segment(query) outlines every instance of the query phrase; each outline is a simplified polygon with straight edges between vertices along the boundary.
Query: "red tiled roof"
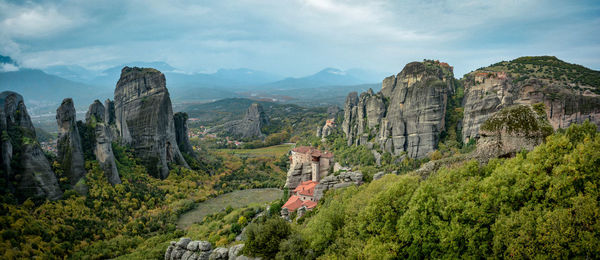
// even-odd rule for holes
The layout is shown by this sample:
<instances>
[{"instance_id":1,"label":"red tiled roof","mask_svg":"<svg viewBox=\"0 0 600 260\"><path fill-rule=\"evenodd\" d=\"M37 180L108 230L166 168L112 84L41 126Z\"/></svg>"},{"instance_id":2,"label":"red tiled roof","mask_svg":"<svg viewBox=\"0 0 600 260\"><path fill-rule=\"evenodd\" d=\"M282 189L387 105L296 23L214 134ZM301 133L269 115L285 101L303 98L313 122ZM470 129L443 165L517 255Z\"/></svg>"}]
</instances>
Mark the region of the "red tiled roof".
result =
<instances>
[{"instance_id":1,"label":"red tiled roof","mask_svg":"<svg viewBox=\"0 0 600 260\"><path fill-rule=\"evenodd\" d=\"M304 204L302 205L307 207L307 209L311 209L317 206L317 202L311 201L305 201L302 203Z\"/></svg>"},{"instance_id":2,"label":"red tiled roof","mask_svg":"<svg viewBox=\"0 0 600 260\"><path fill-rule=\"evenodd\" d=\"M304 206L308 209L310 209L314 208L317 204L317 202L312 201L308 200L306 201L302 201L299 196L292 195L288 200L282 207L288 209L289 212L292 212L303 206Z\"/></svg>"},{"instance_id":3,"label":"red tiled roof","mask_svg":"<svg viewBox=\"0 0 600 260\"><path fill-rule=\"evenodd\" d=\"M314 194L314 190L318 182L310 180L311 181L307 181L303 182L295 188L293 192L302 195L309 196L313 196Z\"/></svg>"},{"instance_id":4,"label":"red tiled roof","mask_svg":"<svg viewBox=\"0 0 600 260\"><path fill-rule=\"evenodd\" d=\"M288 200L282 207L283 208L287 208L290 212L294 211L302 206L303 201L298 196L292 195Z\"/></svg>"}]
</instances>

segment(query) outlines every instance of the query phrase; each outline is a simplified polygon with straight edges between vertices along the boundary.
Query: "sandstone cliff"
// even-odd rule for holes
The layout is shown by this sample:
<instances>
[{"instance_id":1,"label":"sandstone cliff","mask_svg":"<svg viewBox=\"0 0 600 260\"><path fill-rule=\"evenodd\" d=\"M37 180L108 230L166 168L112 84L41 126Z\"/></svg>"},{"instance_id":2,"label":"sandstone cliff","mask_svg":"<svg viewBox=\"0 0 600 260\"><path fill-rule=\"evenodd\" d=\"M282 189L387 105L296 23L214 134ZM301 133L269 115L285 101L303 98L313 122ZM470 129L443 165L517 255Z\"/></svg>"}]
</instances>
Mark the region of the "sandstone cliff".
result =
<instances>
[{"instance_id":1,"label":"sandstone cliff","mask_svg":"<svg viewBox=\"0 0 600 260\"><path fill-rule=\"evenodd\" d=\"M424 157L437 148L441 132L445 129L445 116L448 97L455 89L452 67L440 62L427 60L423 62L414 62L407 64L403 70L396 76L391 76L383 80L381 92L375 93L371 89L359 96L354 92L348 95L344 109L344 120L342 124L342 129L346 135L349 145L378 145L381 150L397 155L406 152L409 157L416 158Z\"/></svg>"},{"instance_id":2,"label":"sandstone cliff","mask_svg":"<svg viewBox=\"0 0 600 260\"><path fill-rule=\"evenodd\" d=\"M600 78L600 72L590 70L581 66L567 63L552 57L524 57L508 62L502 62L477 70L466 75L463 80L465 88L463 130L462 135L464 141L480 137L479 130L482 124L496 112L503 108L518 104L527 104L532 105L538 103L545 103L545 113L550 123L554 129L565 128L574 123L581 123L588 119L600 127L600 87L595 81L587 79Z\"/></svg>"},{"instance_id":3,"label":"sandstone cliff","mask_svg":"<svg viewBox=\"0 0 600 260\"><path fill-rule=\"evenodd\" d=\"M76 113L72 98L65 98L57 110L56 118L58 126L57 153L57 161L61 164L65 176L72 187L84 185L82 178L85 176L85 164L80 134L76 124ZM82 189L84 187L78 187L78 190Z\"/></svg>"},{"instance_id":4,"label":"sandstone cliff","mask_svg":"<svg viewBox=\"0 0 600 260\"><path fill-rule=\"evenodd\" d=\"M179 147L180 151L186 153L191 156L196 156L192 146L189 141L188 132L188 128L187 123L188 117L187 113L183 112L178 112L174 114L174 121L176 136L177 143Z\"/></svg>"},{"instance_id":5,"label":"sandstone cliff","mask_svg":"<svg viewBox=\"0 0 600 260\"><path fill-rule=\"evenodd\" d=\"M248 109L243 119L241 120L233 121L223 125L223 130L229 134L237 138L248 139L263 138L264 136L262 132L261 133L261 128L269 123L268 117L266 115L261 105L257 103L253 103Z\"/></svg>"},{"instance_id":6,"label":"sandstone cliff","mask_svg":"<svg viewBox=\"0 0 600 260\"><path fill-rule=\"evenodd\" d=\"M168 163L175 163L187 167L188 166L181 153L177 144L171 101L167 90L165 77L160 71L149 68L136 68L124 67L116 87L114 100L115 112L115 120L119 136L121 142L129 145L134 149L136 156L142 159L148 170L154 177L167 178L169 171Z\"/></svg>"},{"instance_id":7,"label":"sandstone cliff","mask_svg":"<svg viewBox=\"0 0 600 260\"><path fill-rule=\"evenodd\" d=\"M27 112L22 96L14 92L8 91L0 93L0 130L2 134L0 149L0 164L2 168L2 178L4 178L6 187L1 187L7 192L13 192L18 199L22 201L30 197L43 197L54 200L60 198L62 194L58 184L57 178L52 170L48 161L36 140L35 129Z\"/></svg>"},{"instance_id":8,"label":"sandstone cliff","mask_svg":"<svg viewBox=\"0 0 600 260\"><path fill-rule=\"evenodd\" d=\"M113 185L121 183L112 148L113 133L111 133L111 129L106 118L106 109L102 103L98 100L95 100L89 107L88 111L86 114L86 125L94 129L94 140L90 140L94 143L93 151L96 159L104 171L108 181Z\"/></svg>"}]
</instances>

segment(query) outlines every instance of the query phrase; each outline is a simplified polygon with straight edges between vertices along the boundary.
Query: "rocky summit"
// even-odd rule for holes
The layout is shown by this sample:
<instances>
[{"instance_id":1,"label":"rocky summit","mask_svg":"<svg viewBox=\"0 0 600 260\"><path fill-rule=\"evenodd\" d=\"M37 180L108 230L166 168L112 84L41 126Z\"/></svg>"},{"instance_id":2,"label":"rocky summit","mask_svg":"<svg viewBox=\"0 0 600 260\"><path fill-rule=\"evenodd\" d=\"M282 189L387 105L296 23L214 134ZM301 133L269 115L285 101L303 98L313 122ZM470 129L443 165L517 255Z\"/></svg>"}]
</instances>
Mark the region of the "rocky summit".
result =
<instances>
[{"instance_id":1,"label":"rocky summit","mask_svg":"<svg viewBox=\"0 0 600 260\"><path fill-rule=\"evenodd\" d=\"M241 120L234 121L227 123L223 126L224 131L233 136L237 138L249 139L262 138L265 136L261 131L261 128L269 123L268 118L265 113L262 106L258 103L252 103L249 107L245 114L244 118Z\"/></svg>"},{"instance_id":2,"label":"rocky summit","mask_svg":"<svg viewBox=\"0 0 600 260\"><path fill-rule=\"evenodd\" d=\"M347 137L348 145L378 145L381 150L397 155L406 152L409 157L416 158L424 157L437 148L440 134L445 128L445 116L448 97L455 89L452 67L444 62L426 60L422 62L414 62L407 64L398 75L388 77L383 80L381 92L375 93L370 89L359 96L355 92L349 94L346 100L344 110L344 120L342 124L342 129Z\"/></svg>"},{"instance_id":3,"label":"rocky summit","mask_svg":"<svg viewBox=\"0 0 600 260\"><path fill-rule=\"evenodd\" d=\"M86 185L82 182L78 183L85 175L85 164L80 135L76 123L76 113L73 101L71 98L67 98L62 101L62 103L56 111L56 117L59 133L57 143L57 148L58 152L57 157L63 169L64 174L69 181L71 186L81 186ZM82 187L78 187L78 191L84 188Z\"/></svg>"},{"instance_id":4,"label":"rocky summit","mask_svg":"<svg viewBox=\"0 0 600 260\"><path fill-rule=\"evenodd\" d=\"M121 142L130 146L134 149L136 155L142 159L148 170L155 177L166 178L169 173L168 163L175 163L187 167L188 166L180 151L177 143L171 102L164 74L157 70L149 68L124 67L114 93L115 118L119 136Z\"/></svg>"},{"instance_id":5,"label":"rocky summit","mask_svg":"<svg viewBox=\"0 0 600 260\"><path fill-rule=\"evenodd\" d=\"M15 194L18 199L22 201L29 197L42 197L54 200L60 198L62 194L56 177L36 138L36 132L26 108L22 96L14 92L8 91L0 93L0 129L2 132L0 151L0 164L2 168L2 178L5 180L6 190Z\"/></svg>"}]
</instances>

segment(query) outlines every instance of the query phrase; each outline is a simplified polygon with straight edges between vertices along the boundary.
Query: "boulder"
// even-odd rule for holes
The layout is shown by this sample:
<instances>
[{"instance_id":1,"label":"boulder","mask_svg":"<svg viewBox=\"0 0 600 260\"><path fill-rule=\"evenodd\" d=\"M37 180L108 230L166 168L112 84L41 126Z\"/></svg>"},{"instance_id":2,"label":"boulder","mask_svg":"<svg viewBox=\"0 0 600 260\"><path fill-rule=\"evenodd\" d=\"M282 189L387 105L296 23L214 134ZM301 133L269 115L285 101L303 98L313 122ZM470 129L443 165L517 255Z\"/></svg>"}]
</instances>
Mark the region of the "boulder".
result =
<instances>
[{"instance_id":1,"label":"boulder","mask_svg":"<svg viewBox=\"0 0 600 260\"><path fill-rule=\"evenodd\" d=\"M228 254L228 249L223 247L219 247L214 249L209 257L210 260L227 260L229 259Z\"/></svg>"},{"instance_id":2,"label":"boulder","mask_svg":"<svg viewBox=\"0 0 600 260\"><path fill-rule=\"evenodd\" d=\"M228 254L229 260L235 260L240 259L241 253L244 246L244 244L239 244L231 247L230 248Z\"/></svg>"},{"instance_id":3,"label":"boulder","mask_svg":"<svg viewBox=\"0 0 600 260\"><path fill-rule=\"evenodd\" d=\"M231 259L235 260L252 259L261 259L259 258L251 258L241 255L244 244L233 245L231 248L219 247L213 250L210 242L204 241L193 241L188 238L181 238L178 242L172 241L165 251L164 259L167 260L222 260Z\"/></svg>"},{"instance_id":4,"label":"boulder","mask_svg":"<svg viewBox=\"0 0 600 260\"><path fill-rule=\"evenodd\" d=\"M85 175L85 163L81 141L81 137L76 124L76 113L73 101L70 97L63 100L56 113L56 118L58 126L57 152L57 159L61 165L65 176L68 180L71 186L74 187Z\"/></svg>"},{"instance_id":5,"label":"boulder","mask_svg":"<svg viewBox=\"0 0 600 260\"><path fill-rule=\"evenodd\" d=\"M363 182L363 174L359 172L344 172L337 175L330 175L323 178L315 188L314 195L315 199L320 200L323 196L325 191L329 189L335 189L344 188L353 185L361 185Z\"/></svg>"},{"instance_id":6,"label":"boulder","mask_svg":"<svg viewBox=\"0 0 600 260\"><path fill-rule=\"evenodd\" d=\"M186 237L182 238L176 243L176 246L183 249L187 249L188 244L192 241L191 240L190 238L184 238Z\"/></svg>"},{"instance_id":7,"label":"boulder","mask_svg":"<svg viewBox=\"0 0 600 260\"><path fill-rule=\"evenodd\" d=\"M523 105L517 105L502 109L493 115L481 125L479 132L480 136L475 153L476 157L484 161L497 157L511 157L523 150L532 150L544 141L547 136L553 134L553 128L547 120L544 112L540 111L536 112L531 106Z\"/></svg>"},{"instance_id":8,"label":"boulder","mask_svg":"<svg viewBox=\"0 0 600 260\"><path fill-rule=\"evenodd\" d=\"M115 113L115 120L120 142L132 147L136 156L141 159L151 175L161 178L166 178L169 173L168 163L174 163L185 167L189 167L182 155L177 143L171 101L166 85L165 76L160 71L150 68L124 67L116 87L114 99Z\"/></svg>"},{"instance_id":9,"label":"boulder","mask_svg":"<svg viewBox=\"0 0 600 260\"><path fill-rule=\"evenodd\" d=\"M377 180L382 178L386 173L384 172L379 172L375 174L374 173L373 180Z\"/></svg>"}]
</instances>

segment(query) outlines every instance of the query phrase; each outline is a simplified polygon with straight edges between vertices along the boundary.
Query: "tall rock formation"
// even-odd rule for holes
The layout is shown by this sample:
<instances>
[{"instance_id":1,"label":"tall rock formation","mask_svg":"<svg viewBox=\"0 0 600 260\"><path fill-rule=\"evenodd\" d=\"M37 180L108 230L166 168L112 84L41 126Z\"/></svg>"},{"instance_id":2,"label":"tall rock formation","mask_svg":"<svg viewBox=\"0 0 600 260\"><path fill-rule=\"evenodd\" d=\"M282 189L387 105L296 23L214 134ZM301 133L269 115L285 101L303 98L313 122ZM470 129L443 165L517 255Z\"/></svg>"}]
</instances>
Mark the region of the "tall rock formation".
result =
<instances>
[{"instance_id":1,"label":"tall rock formation","mask_svg":"<svg viewBox=\"0 0 600 260\"><path fill-rule=\"evenodd\" d=\"M165 76L160 71L150 68L124 67L116 87L114 100L115 112L115 120L119 136L120 142L130 145L134 149L136 156L142 159L148 170L154 177L167 178L169 171L168 164L172 162L189 168L177 145L171 101L166 85Z\"/></svg>"},{"instance_id":2,"label":"tall rock formation","mask_svg":"<svg viewBox=\"0 0 600 260\"><path fill-rule=\"evenodd\" d=\"M581 123L588 119L600 127L600 85L598 81L600 77L600 72L591 70L578 65L566 63L554 57L542 56L544 57L522 57L509 62L502 62L477 70L466 75L463 81L465 87L463 127L462 132L463 140L478 139L480 135L479 130L482 124L496 112L503 108L518 104L532 105L538 103L544 103L547 118L554 129L565 128L574 123Z\"/></svg>"},{"instance_id":3,"label":"tall rock formation","mask_svg":"<svg viewBox=\"0 0 600 260\"><path fill-rule=\"evenodd\" d=\"M72 187L85 184L79 183L85 175L85 162L81 142L81 138L76 123L76 113L72 98L65 98L57 110L56 118L58 126L57 153L57 158L63 168L64 174Z\"/></svg>"},{"instance_id":4,"label":"tall rock formation","mask_svg":"<svg viewBox=\"0 0 600 260\"><path fill-rule=\"evenodd\" d=\"M441 133L445 128L445 116L448 98L455 90L453 74L453 69L445 63L437 61L426 60L422 62L414 62L407 64L399 74L384 79L381 91L377 93L370 90L358 96L355 92L349 94L346 100L342 129L346 135L349 145L377 145L383 151L398 155L404 152L412 158L420 158L424 157L437 148Z\"/></svg>"},{"instance_id":5,"label":"tall rock formation","mask_svg":"<svg viewBox=\"0 0 600 260\"><path fill-rule=\"evenodd\" d=\"M268 117L266 115L261 105L257 103L251 104L242 120L233 121L228 123L223 126L224 131L233 136L237 138L250 139L261 138L265 137L261 131L261 128L269 123Z\"/></svg>"},{"instance_id":6,"label":"tall rock formation","mask_svg":"<svg viewBox=\"0 0 600 260\"><path fill-rule=\"evenodd\" d=\"M99 100L95 100L89 107L88 111L86 114L86 125L94 129L94 140L89 140L94 144L93 151L96 159L102 168L108 181L113 185L121 183L112 148L113 135L105 114L107 110Z\"/></svg>"},{"instance_id":7,"label":"tall rock formation","mask_svg":"<svg viewBox=\"0 0 600 260\"><path fill-rule=\"evenodd\" d=\"M179 147L180 151L186 153L191 156L196 156L192 146L189 141L187 123L188 117L187 113L183 112L178 112L174 114L174 121L176 136L177 143Z\"/></svg>"},{"instance_id":8,"label":"tall rock formation","mask_svg":"<svg viewBox=\"0 0 600 260\"><path fill-rule=\"evenodd\" d=\"M35 129L28 114L22 96L14 92L8 91L0 93L0 130L2 134L0 149L0 163L4 180L3 191L13 192L18 199L22 201L30 197L44 197L52 200L60 198L62 194L56 177L36 138Z\"/></svg>"}]
</instances>

